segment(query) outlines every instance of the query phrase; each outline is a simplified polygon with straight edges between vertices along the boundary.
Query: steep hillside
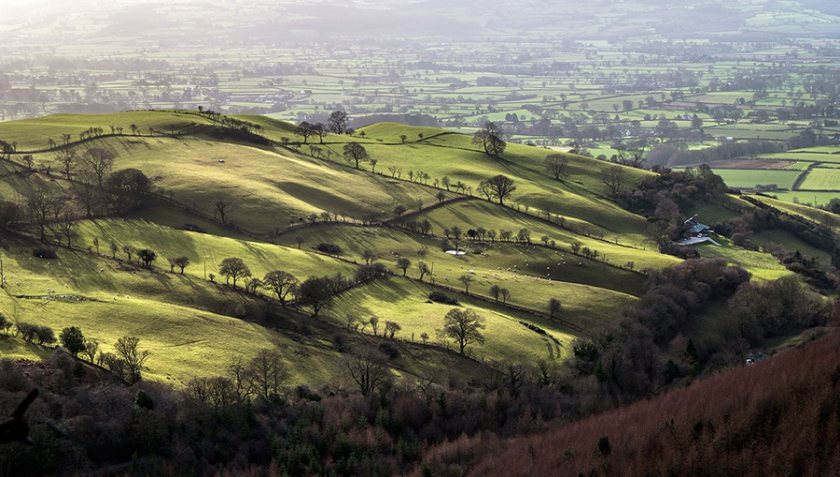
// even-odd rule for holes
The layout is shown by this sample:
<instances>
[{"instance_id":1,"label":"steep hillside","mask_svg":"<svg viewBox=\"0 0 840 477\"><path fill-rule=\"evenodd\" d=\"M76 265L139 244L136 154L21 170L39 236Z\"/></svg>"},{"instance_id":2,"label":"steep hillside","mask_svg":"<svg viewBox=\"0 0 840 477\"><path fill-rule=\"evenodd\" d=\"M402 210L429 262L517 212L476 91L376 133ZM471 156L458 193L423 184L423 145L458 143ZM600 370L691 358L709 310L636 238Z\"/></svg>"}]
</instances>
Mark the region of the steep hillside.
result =
<instances>
[{"instance_id":1,"label":"steep hillside","mask_svg":"<svg viewBox=\"0 0 840 477\"><path fill-rule=\"evenodd\" d=\"M62 115L0 124L0 139L18 144L0 163L0 203L16 214L5 225L15 238L3 240L7 284L2 293L2 312L16 322L43 324L56 330L76 324L107 350L121 335L136 334L152 353L147 375L182 383L194 376L215 375L237 356L251 356L264 347L280 347L298 382L325 383L340 375L348 342L363 347L395 346L404 356L391 363L398 374L422 376L440 372L453 379L468 379L493 361L522 362L545 359L558 364L569 358L571 342L617 328L625 307L637 301L649 271L680 263L681 259L660 253L650 219L630 212L608 197L602 175L605 167L621 168L624 189L631 189L654 174L565 153L566 174L558 181L544 170L548 149L511 144L500 158L483 153L468 135L390 123L372 125L350 134L300 137L297 127L266 117L147 111L87 116ZM311 277L329 277L336 291L316 319L304 317L317 311L295 291L288 295L291 307L282 307L262 278L275 269L290 273L299 284ZM475 310L485 321L484 338L458 357L453 341L441 333L444 315L453 308ZM745 266L762 280L790 274L769 252L746 250L723 240L723 246L700 251ZM132 207L117 210L110 178L131 176L136 170L151 183ZM500 173L510 178L517 187L502 205L478 192L480 182ZM220 262L237 257L249 268L248 291L223 284ZM742 204L732 197L727 204L704 204L704 213L725 219ZM345 146L355 141L369 154L358 165L345 159ZM433 361L463 363L443 369L404 357L422 352L436 357ZM57 261L33 257L33 249L55 249ZM145 267L138 260L142 249L154 251L157 259ZM89 169L94 157L107 158L100 177ZM178 257L190 262L183 273L168 263ZM33 214L33 199L47 200L42 214ZM391 322L387 336L370 321ZM46 244L38 243L42 229Z\"/></svg>"},{"instance_id":2,"label":"steep hillside","mask_svg":"<svg viewBox=\"0 0 840 477\"><path fill-rule=\"evenodd\" d=\"M835 475L840 471L840 440L836 431L840 425L840 335L833 331L830 335L755 364L734 369L697 382L684 389L675 389L659 397L541 433L504 442L476 466L469 475L645 475L738 475L745 476L790 475L812 476ZM449 449L441 449L435 457L448 455Z\"/></svg>"}]
</instances>

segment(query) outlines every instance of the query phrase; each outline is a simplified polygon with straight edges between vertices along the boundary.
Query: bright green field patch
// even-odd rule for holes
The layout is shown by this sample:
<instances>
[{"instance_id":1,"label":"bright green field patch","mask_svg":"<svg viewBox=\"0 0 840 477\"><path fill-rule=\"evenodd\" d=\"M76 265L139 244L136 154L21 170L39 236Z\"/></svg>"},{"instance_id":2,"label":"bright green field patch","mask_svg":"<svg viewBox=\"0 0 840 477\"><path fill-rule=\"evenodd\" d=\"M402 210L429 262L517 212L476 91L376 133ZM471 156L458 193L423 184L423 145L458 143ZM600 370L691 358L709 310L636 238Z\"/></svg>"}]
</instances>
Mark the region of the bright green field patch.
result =
<instances>
[{"instance_id":1,"label":"bright green field patch","mask_svg":"<svg viewBox=\"0 0 840 477\"><path fill-rule=\"evenodd\" d=\"M771 255L767 253L748 250L732 245L730 241L722 237L714 237L722 245L718 246L711 244L704 244L697 247L697 248L702 257L717 257L725 259L729 264L741 266L752 274L754 278L762 280L774 280L794 273L789 271Z\"/></svg>"},{"instance_id":2,"label":"bright green field patch","mask_svg":"<svg viewBox=\"0 0 840 477\"><path fill-rule=\"evenodd\" d=\"M336 360L331 351L315 353L310 350L315 343L300 343L269 329L231 316L253 305L251 299L200 279L157 271L148 271L124 266L116 262L76 252L59 250L59 260L42 260L30 256L29 249L12 249L5 254L4 263L9 283L0 297L0 311L14 320L46 325L58 331L67 326L80 326L87 337L100 341L104 350L109 351L118 338L125 335L139 336L143 348L152 351L146 374L152 379L182 383L191 377L222 374L234 356L251 356L262 348L279 348L286 358L298 382L325 382L333 377L330 363ZM314 356L302 362L293 351L305 349Z\"/></svg>"},{"instance_id":3,"label":"bright green field patch","mask_svg":"<svg viewBox=\"0 0 840 477\"><path fill-rule=\"evenodd\" d=\"M123 128L123 134L131 134L130 125L134 124L142 134L149 134L149 128L168 133L182 130L195 124L207 124L208 120L196 114L170 112L138 111L132 112L105 114L86 114L82 115L60 114L33 119L7 122L0 122L0 138L8 142L17 142L19 151L48 148L50 137L59 144L63 143L62 134L72 134L71 141L79 141L79 133L93 127L103 128L105 133L110 133L112 125Z\"/></svg>"},{"instance_id":4,"label":"bright green field patch","mask_svg":"<svg viewBox=\"0 0 840 477\"><path fill-rule=\"evenodd\" d=\"M796 203L803 204L810 206L823 206L828 204L833 199L840 198L840 192L805 191L784 191L771 193L781 200L789 202L796 206Z\"/></svg>"},{"instance_id":5,"label":"bright green field patch","mask_svg":"<svg viewBox=\"0 0 840 477\"><path fill-rule=\"evenodd\" d=\"M427 138L448 132L439 128L410 126L398 123L386 123L373 124L357 130L356 134L364 132L366 137L375 140L382 140L389 143L402 143L402 136L406 136L406 142L415 142L423 138Z\"/></svg>"},{"instance_id":6,"label":"bright green field patch","mask_svg":"<svg viewBox=\"0 0 840 477\"><path fill-rule=\"evenodd\" d=\"M784 168L790 170L803 171L805 170L810 166L811 162L799 161L797 161L792 163Z\"/></svg>"},{"instance_id":7,"label":"bright green field patch","mask_svg":"<svg viewBox=\"0 0 840 477\"><path fill-rule=\"evenodd\" d=\"M727 185L734 188L751 188L760 185L775 184L781 188L790 188L800 173L794 170L754 169L717 169L713 172L722 177Z\"/></svg>"},{"instance_id":8,"label":"bright green field patch","mask_svg":"<svg viewBox=\"0 0 840 477\"><path fill-rule=\"evenodd\" d=\"M688 217L696 215L698 220L702 223L709 224L715 224L725 222L740 215L738 211L744 208L751 208L755 206L735 196L727 195L721 204L705 202L696 204L684 213Z\"/></svg>"},{"instance_id":9,"label":"bright green field patch","mask_svg":"<svg viewBox=\"0 0 840 477\"><path fill-rule=\"evenodd\" d=\"M437 235L442 235L443 228L460 227L464 232L471 228L482 227L498 231L509 230L516 234L522 227L531 230L532 241L539 242L543 234L554 240L562 247L569 250L572 243L578 243L591 249L599 251L610 263L623 266L629 261L633 261L637 269L652 268L660 268L677 263L678 259L656 252L654 243L649 250L646 246L636 246L632 248L576 234L538 219L530 217L485 201L478 200L453 204L423 213L417 219L430 221L433 226L433 232ZM608 235L607 240L614 239ZM619 243L623 242L619 237Z\"/></svg>"},{"instance_id":10,"label":"bright green field patch","mask_svg":"<svg viewBox=\"0 0 840 477\"><path fill-rule=\"evenodd\" d=\"M791 152L811 153L832 154L840 154L840 146L817 146L815 147L811 147L803 149L798 149Z\"/></svg>"},{"instance_id":11,"label":"bright green field patch","mask_svg":"<svg viewBox=\"0 0 840 477\"><path fill-rule=\"evenodd\" d=\"M312 275L322 275L340 273L351 276L356 267L339 260L295 248L234 239L199 233L176 230L147 221L135 219L127 220L110 219L80 222L79 230L80 236L78 244L84 247L91 247L95 237L100 239L100 253L110 255L109 246L113 240L120 249L118 256L125 260L125 255L121 250L122 245L132 245L138 248L150 248L158 254L157 267L168 269L167 258L188 256L192 263L185 272L192 277L205 278L205 272L218 274L218 264L226 257L238 257L243 259L256 277L261 277L269 271L278 269L286 271L302 279Z\"/></svg>"},{"instance_id":12,"label":"bright green field patch","mask_svg":"<svg viewBox=\"0 0 840 477\"><path fill-rule=\"evenodd\" d=\"M810 162L840 163L840 154L813 152L790 151L786 152L760 155L759 158L765 159L782 160L786 160Z\"/></svg>"},{"instance_id":13,"label":"bright green field patch","mask_svg":"<svg viewBox=\"0 0 840 477\"><path fill-rule=\"evenodd\" d=\"M785 251L792 252L798 251L806 257L816 257L824 265L830 264L831 258L830 253L810 245L790 233L783 230L772 230L770 231L763 231L753 235L751 240L766 247L774 245L782 247Z\"/></svg>"},{"instance_id":14,"label":"bright green field patch","mask_svg":"<svg viewBox=\"0 0 840 477\"><path fill-rule=\"evenodd\" d=\"M361 254L366 250L374 251L397 275L403 272L395 267L397 258L406 256L413 263L408 272L408 277L419 278L417 263L423 261L433 268L435 282L458 290L464 290L459 278L465 274L474 277L469 292L490 298L489 288L495 284L511 290L510 303L543 312L549 299L557 298L564 304L564 319L577 323L587 330L611 327L618 321L623 308L635 300L628 292L639 293L642 279L638 275L557 251L536 247L515 246L510 244L495 244L483 249L481 254L471 253L473 246L464 242L464 249L470 252L462 256L447 255L439 246L439 240L411 236L398 230L337 226L322 226L310 229L307 245L322 242L338 244L344 251L344 257L362 262ZM284 235L281 240L292 240ZM422 249L424 256L417 256Z\"/></svg>"},{"instance_id":15,"label":"bright green field patch","mask_svg":"<svg viewBox=\"0 0 840 477\"><path fill-rule=\"evenodd\" d=\"M428 302L427 296L431 287L399 278L393 278L387 281L381 281L341 296L335 309L342 311L331 312L331 317L344 324L348 315L365 322L375 315L380 319L380 334L386 320L396 321L402 328L397 337L420 342L422 333L427 333L432 343L443 343L443 338L436 333L442 327L444 315L454 306ZM485 318L487 327L483 332L487 342L482 345L474 345L468 349L471 355L481 360L497 360L505 362L533 362L538 359L563 359L571 353L570 344L575 335L554 330L550 331L551 336L558 340L559 344L525 327L519 321L534 322L530 316L518 314L490 304L458 296L462 307L473 309ZM537 322L545 330L548 324ZM372 333L369 325L364 332Z\"/></svg>"},{"instance_id":16,"label":"bright green field patch","mask_svg":"<svg viewBox=\"0 0 840 477\"><path fill-rule=\"evenodd\" d=\"M515 181L517 188L507 203L535 213L546 211L586 222L594 233L621 234L628 242L641 243L644 239L645 220L622 209L602 196L604 187L598 178L601 169L610 165L596 160L572 155L568 155L570 179L565 182L558 182L544 172L544 159L551 151L541 148L510 144L502 159L491 157L475 149L470 137L462 134L446 134L415 144L397 145L367 144L368 153L379 161L378 170L387 174L390 167L399 168L403 180L409 179L409 173L422 172L430 176L429 184L442 186L443 177L448 177L453 184L460 180L472 189L475 195L480 181L498 174L507 175ZM640 180L646 174L637 170L626 168L628 185Z\"/></svg>"},{"instance_id":17,"label":"bright green field patch","mask_svg":"<svg viewBox=\"0 0 840 477\"><path fill-rule=\"evenodd\" d=\"M797 215L833 228L840 231L840 216L826 211L802 204L797 204L784 200L774 199L770 197L756 195L751 196L778 209L793 215Z\"/></svg>"},{"instance_id":18,"label":"bright green field patch","mask_svg":"<svg viewBox=\"0 0 840 477\"><path fill-rule=\"evenodd\" d=\"M807 175L804 181L800 187L803 190L838 190L838 195L840 195L840 169L818 168L813 168Z\"/></svg>"},{"instance_id":19,"label":"bright green field patch","mask_svg":"<svg viewBox=\"0 0 840 477\"><path fill-rule=\"evenodd\" d=\"M157 191L212 217L215 212L213 204L222 197L230 206L226 219L247 230L265 233L284 229L290 225L304 221L308 215L326 212L360 218L372 212L391 211L398 203L412 208L418 198L429 204L434 201L434 190L418 185L366 173L315 159L297 157L240 145L197 139L145 139L100 141L98 146L110 148L118 155L114 169L135 168L154 178ZM40 158L58 166L50 154ZM364 191L364 200L360 200L360 191Z\"/></svg>"}]
</instances>

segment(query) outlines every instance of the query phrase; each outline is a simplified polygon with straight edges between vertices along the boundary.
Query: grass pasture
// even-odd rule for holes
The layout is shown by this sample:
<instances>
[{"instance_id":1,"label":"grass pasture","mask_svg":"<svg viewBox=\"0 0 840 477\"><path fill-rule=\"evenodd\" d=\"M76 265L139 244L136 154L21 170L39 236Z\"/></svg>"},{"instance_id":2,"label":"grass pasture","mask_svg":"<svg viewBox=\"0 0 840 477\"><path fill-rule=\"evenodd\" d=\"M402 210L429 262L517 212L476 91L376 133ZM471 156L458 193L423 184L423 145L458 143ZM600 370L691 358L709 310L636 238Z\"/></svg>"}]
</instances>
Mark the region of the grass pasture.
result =
<instances>
[{"instance_id":1,"label":"grass pasture","mask_svg":"<svg viewBox=\"0 0 840 477\"><path fill-rule=\"evenodd\" d=\"M779 188L790 189L800 173L798 170L778 169L714 169L714 173L722 177L728 186L734 188L753 188L757 185L763 185L776 184Z\"/></svg>"},{"instance_id":2,"label":"grass pasture","mask_svg":"<svg viewBox=\"0 0 840 477\"><path fill-rule=\"evenodd\" d=\"M68 134L72 136L71 141L79 141L78 133L91 128L103 128L106 134L111 133L110 126L123 127L123 134L132 135L131 124L136 125L140 134L149 134L151 128L159 132L167 133L183 131L197 124L210 124L207 119L199 115L179 112L131 111L132 112L101 114L58 114L37 118L6 122L0 122L0 138L8 142L16 142L19 151L47 149L50 137L59 144L63 143L62 135Z\"/></svg>"},{"instance_id":3,"label":"grass pasture","mask_svg":"<svg viewBox=\"0 0 840 477\"><path fill-rule=\"evenodd\" d=\"M607 235L621 235L627 240L638 244L644 241L644 219L622 209L603 197L604 190L597 176L605 165L599 161L572 155L568 155L570 179L564 182L555 181L544 172L544 159L551 152L541 148L510 144L503 159L493 158L475 149L469 136L461 134L441 134L417 143L404 145L366 144L369 154L378 161L377 167L384 175L390 166L400 169L402 179L409 179L409 170L413 173L419 171L430 175L430 185L448 176L453 184L458 180L462 181L477 194L476 188L481 181L498 174L507 175L515 181L518 190L509 204L534 213L545 211L565 216L589 227L592 232ZM628 182L638 181L645 176L644 172L627 168ZM336 147L334 155L340 155Z\"/></svg>"},{"instance_id":4,"label":"grass pasture","mask_svg":"<svg viewBox=\"0 0 840 477\"><path fill-rule=\"evenodd\" d=\"M510 244L492 244L480 247L482 253L472 253L473 246L464 242L464 248L470 252L462 256L452 256L441 250L438 240L410 235L398 230L365 228L346 226L319 226L310 230L311 243L325 242L340 245L347 259L362 263L362 253L366 250L374 251L398 276L403 272L395 267L397 258L406 256L412 263L407 276L418 279L417 262L424 261L433 269L434 282L459 291L464 289L459 279L463 275L472 275L471 293L489 298L489 288L494 284L508 288L511 292L511 303L544 313L549 298L558 298L564 305L564 318L589 330L610 327L616 323L624 306L633 301L632 293L640 293L642 280L638 275L557 251L534 246L517 246ZM423 257L417 256L423 249Z\"/></svg>"},{"instance_id":5,"label":"grass pasture","mask_svg":"<svg viewBox=\"0 0 840 477\"><path fill-rule=\"evenodd\" d=\"M726 239L722 237L714 237L722 245L707 244L703 244L697 247L699 252L702 257L709 258L716 257L724 259L727 263L740 266L750 272L755 279L762 280L773 280L793 274L768 253L748 250L736 246Z\"/></svg>"},{"instance_id":6,"label":"grass pasture","mask_svg":"<svg viewBox=\"0 0 840 477\"><path fill-rule=\"evenodd\" d=\"M342 296L336 309L341 309L328 315L338 322L345 323L348 315L363 321L373 316L380 318L380 330L386 320L395 321L401 325L400 338L418 342L422 341L421 334L428 333L430 342L445 345L445 340L434 331L442 326L444 315L455 306L429 302L426 297L431 287L399 278L394 278L385 282L378 282ZM485 302L458 296L460 306L472 309L486 319L485 344L468 348L470 354L480 360L511 360L515 362L533 362L539 359L560 360L569 356L571 351L570 344L576 334L551 329L545 320L535 321L531 315L518 313ZM550 330L548 335L542 335L524 326L523 321ZM369 325L364 332L372 333ZM557 342L547 336L553 337Z\"/></svg>"},{"instance_id":7,"label":"grass pasture","mask_svg":"<svg viewBox=\"0 0 840 477\"><path fill-rule=\"evenodd\" d=\"M154 179L157 192L208 216L214 216L214 203L221 198L231 205L227 219L246 230L262 233L274 232L305 221L307 216L326 211L359 219L370 212L391 211L398 203L411 208L417 199L433 203L435 191L418 185L369 174L343 167L334 167L324 161L229 143L193 138L153 138L131 139L103 139L98 145L109 148L117 154L115 169L138 168ZM45 154L35 159L57 167L53 156ZM358 191L365 191L366 201L358 201Z\"/></svg>"},{"instance_id":8,"label":"grass pasture","mask_svg":"<svg viewBox=\"0 0 840 477\"><path fill-rule=\"evenodd\" d=\"M69 326L80 326L87 337L98 340L106 352L120 336L131 335L140 337L144 348L154 353L148 364L147 374L153 379L182 383L191 377L220 374L234 356L248 356L263 348L279 348L291 363L295 360L293 351L302 346L281 334L257 324L244 321L234 316L252 305L251 300L200 279L157 271L148 271L103 258L96 258L81 252L59 250L59 260L47 261L31 257L26 248L8 250L5 265L9 283L0 297L0 309L14 320L46 325L56 330ZM332 377L324 362L316 363L323 356L312 360L312 365L303 362L295 365L295 379L302 381L322 381Z\"/></svg>"},{"instance_id":9,"label":"grass pasture","mask_svg":"<svg viewBox=\"0 0 840 477\"><path fill-rule=\"evenodd\" d=\"M579 243L601 253L613 264L622 266L633 260L637 269L650 268L660 268L678 262L674 258L660 254L654 250L648 250L656 244L624 246L619 238L619 244L605 240L599 240L574 233L544 221L503 208L486 201L476 200L452 204L420 214L417 220L429 220L432 224L434 234L441 235L444 228L458 227L465 231L471 228L482 227L498 231L511 230L515 235L522 227L531 230L532 241L539 243L543 234L556 242L568 251L572 243ZM574 228L574 221L569 225Z\"/></svg>"},{"instance_id":10,"label":"grass pasture","mask_svg":"<svg viewBox=\"0 0 840 477\"><path fill-rule=\"evenodd\" d=\"M624 310L642 294L645 278L638 270L658 269L679 263L679 259L658 253L648 221L609 200L599 177L605 162L567 153L569 176L560 182L545 174L544 161L549 149L511 143L501 159L478 151L467 134L384 123L362 128L356 136L330 136L315 148L249 144L213 137L200 130L178 137L142 136L95 138L76 148L103 147L115 153L114 169L139 168L152 180L154 193L146 208L122 218L74 219L73 250L59 247L57 261L33 258L34 241L18 238L3 249L8 285L0 296L0 311L16 320L47 325L57 331L66 326L79 326L107 352L122 335L136 335L152 354L145 374L151 379L181 384L192 377L220 374L235 356L248 357L265 348L279 349L297 382L318 385L343 379L343 342L355 347L376 347L384 341L368 327L358 334L347 326L348 320L367 321L373 316L402 325L394 343L401 355L389 362L394 372L407 378L433 376L469 381L490 361L533 363L537 359L566 360L572 339L617 328ZM318 318L303 316L309 309L284 310L266 300L266 287L255 297L208 279L225 257L241 257L256 278L278 268L301 278L339 274L352 278L368 252L373 253L394 275L347 290ZM444 290L487 319L486 343L470 350L475 360L465 360L444 347L437 332L450 306L428 302L431 289ZM7 161L0 166L0 195L21 205L29 192L44 185L67 194L74 183L43 171L60 169L53 152L36 153L34 172ZM717 256L748 268L758 279L772 279L789 273L767 253L746 251L727 242L721 247L701 246L702 256ZM479 181L501 173L514 179L517 188L504 206L476 197ZM146 127L161 128L200 116L180 113L129 113L95 121L133 121ZM470 241L465 231L481 227L498 231L529 229L532 243ZM730 196L727 203L701 204L694 211L706 222L725 221L748 203ZM377 164L366 162L357 170L341 158L343 145L350 140L362 142ZM239 117L260 125L267 136L278 141L294 132L287 123L267 118ZM151 270L128 262L122 246L153 249L159 256ZM781 167L743 172L744 181L760 183L760 173L793 180L800 171ZM465 196L460 200L438 204L444 176L472 187L473 196L445 191L443 199ZM0 349L10 356L37 357L49 351L0 340ZM461 228L463 235L456 246L467 253L456 257L443 250L444 229ZM427 221L432 225L432 237L400 229L406 221ZM184 275L169 272L168 258L187 256L191 262ZM61 117L24 124L26 128L60 129ZM597 262L571 253L572 243L599 252ZM494 284L510 290L509 303L499 303L489 293ZM548 300L558 299L564 308L559 320L546 316ZM337 244L343 251L335 257L316 252L319 243ZM769 235L761 240L805 249L789 237ZM651 173L625 169L629 186ZM228 205L224 225L213 204L222 198ZM359 220L375 212L390 220L362 225ZM423 260L433 269L421 283L417 264ZM413 262L404 278L396 263L403 256ZM402 219L393 219L397 205L407 208ZM67 127L76 128L85 121L73 119ZM50 239L60 236L56 227L50 226ZM324 224L320 213L330 212L330 221ZM117 245L117 257L111 257L110 243ZM469 295L461 280L469 276ZM548 210L552 220L540 218Z\"/></svg>"},{"instance_id":11,"label":"grass pasture","mask_svg":"<svg viewBox=\"0 0 840 477\"><path fill-rule=\"evenodd\" d=\"M799 190L816 190L823 191L836 190L839 197L840 195L840 169L826 168L817 167L809 171Z\"/></svg>"},{"instance_id":12,"label":"grass pasture","mask_svg":"<svg viewBox=\"0 0 840 477\"><path fill-rule=\"evenodd\" d=\"M190 276L204 279L205 264L209 273L217 273L218 264L226 257L239 257L243 259L257 278L270 271L280 269L286 271L302 279L312 275L341 273L351 276L355 268L350 264L325 256L292 247L235 239L208 234L172 229L147 220L133 219L106 219L80 222L79 228L79 244L86 248L90 247L96 237L100 240L101 253L110 254L108 247L113 240L121 250L122 245L132 245L136 248L149 248L156 251L160 257L157 264L160 268L168 268L167 259L182 256L188 256L192 263L184 272ZM125 260L125 254L120 250L116 255Z\"/></svg>"}]
</instances>

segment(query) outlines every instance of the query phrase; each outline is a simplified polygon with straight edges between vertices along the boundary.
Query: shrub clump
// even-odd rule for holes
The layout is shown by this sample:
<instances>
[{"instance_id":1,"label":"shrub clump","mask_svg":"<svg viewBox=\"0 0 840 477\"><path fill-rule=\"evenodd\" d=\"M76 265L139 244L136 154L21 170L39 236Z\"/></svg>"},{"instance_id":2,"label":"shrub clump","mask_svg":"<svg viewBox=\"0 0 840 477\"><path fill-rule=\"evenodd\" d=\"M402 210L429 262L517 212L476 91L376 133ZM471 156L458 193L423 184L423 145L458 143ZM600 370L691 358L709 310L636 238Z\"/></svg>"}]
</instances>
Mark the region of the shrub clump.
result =
<instances>
[{"instance_id":1,"label":"shrub clump","mask_svg":"<svg viewBox=\"0 0 840 477\"><path fill-rule=\"evenodd\" d=\"M449 305L458 305L459 303L457 299L445 293L438 291L432 291L428 296L429 300L437 303L441 303Z\"/></svg>"},{"instance_id":2,"label":"shrub clump","mask_svg":"<svg viewBox=\"0 0 840 477\"><path fill-rule=\"evenodd\" d=\"M23 322L19 322L17 325L18 330L21 334L24 341L28 343L32 343L36 342L41 345L56 343L56 339L54 331L49 327Z\"/></svg>"},{"instance_id":3,"label":"shrub clump","mask_svg":"<svg viewBox=\"0 0 840 477\"><path fill-rule=\"evenodd\" d=\"M338 245L326 243L321 243L317 245L316 249L321 252L333 255L339 255L342 253L342 249Z\"/></svg>"},{"instance_id":4,"label":"shrub clump","mask_svg":"<svg viewBox=\"0 0 840 477\"><path fill-rule=\"evenodd\" d=\"M32 251L34 257L44 259L57 259L58 256L55 250L46 248L37 248Z\"/></svg>"},{"instance_id":5,"label":"shrub clump","mask_svg":"<svg viewBox=\"0 0 840 477\"><path fill-rule=\"evenodd\" d=\"M378 347L379 352L386 356L392 360L398 358L400 355L400 351L393 344L389 343L381 343Z\"/></svg>"}]
</instances>

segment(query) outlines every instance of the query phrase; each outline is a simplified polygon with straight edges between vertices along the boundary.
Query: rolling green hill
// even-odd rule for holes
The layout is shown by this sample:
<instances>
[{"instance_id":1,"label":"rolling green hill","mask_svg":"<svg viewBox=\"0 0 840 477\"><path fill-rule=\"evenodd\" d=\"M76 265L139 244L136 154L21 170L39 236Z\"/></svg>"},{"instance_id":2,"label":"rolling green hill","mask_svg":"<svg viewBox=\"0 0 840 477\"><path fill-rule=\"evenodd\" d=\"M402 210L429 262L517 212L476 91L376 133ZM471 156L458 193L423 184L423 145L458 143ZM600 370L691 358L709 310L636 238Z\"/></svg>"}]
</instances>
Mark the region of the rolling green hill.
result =
<instances>
[{"instance_id":1,"label":"rolling green hill","mask_svg":"<svg viewBox=\"0 0 840 477\"><path fill-rule=\"evenodd\" d=\"M18 151L0 162L0 200L25 208L36 190L49 190L57 204L76 204L79 187L92 187L75 171L65 178L57 152L74 148L82 158L96 148L112 154L114 172L137 168L152 181L142 208L128 214L86 218L78 207L48 213L46 231L58 260L36 259L32 249L41 248L31 216L18 219L15 233L2 241L7 285L0 294L0 311L14 321L45 325L55 330L78 325L107 352L121 335L135 335L152 354L145 375L182 384L191 377L219 375L236 356L250 357L265 348L279 348L298 382L318 385L341 381L348 343L363 348L395 347L392 370L402 376L469 379L494 362L561 361L569 357L571 342L616 328L626 307L639 299L648 272L679 263L681 259L659 253L647 219L625 209L607 197L600 175L608 163L567 153L568 176L559 182L545 172L543 162L550 150L511 143L500 159L480 152L466 134L383 122L363 128L353 135L332 135L303 144L292 125L264 117L240 116L235 121L190 112L129 112L110 115L77 116L63 115L0 124L0 139L17 141ZM284 270L299 278L342 275L349 284L317 318L308 317L311 308L295 303L284 309L265 285L251 294L225 285L218 268L222 259L240 257L257 279L274 270ZM458 356L452 343L440 335L444 315L455 306L476 311L486 320L485 343L469 346L470 356ZM726 242L720 247L704 246L700 253L744 265L759 278L770 279L790 273L768 253L743 249ZM499 173L512 178L517 188L503 206L485 199L477 192L479 182ZM528 231L531 240L468 239L468 230ZM392 277L357 283L353 278L368 260L382 264ZM371 157L358 170L342 158L347 142L362 143ZM13 356L36 356L45 350L6 339L0 346ZM374 317L401 325L392 340L364 324ZM706 215L728 219L735 209L710 204L697 206ZM139 265L135 250L152 249L158 256L151 269ZM168 259L186 255L191 262L183 275L169 270ZM628 189L653 173L624 167ZM430 292L448 293L459 305L430 302ZM506 302L491 295L494 284L511 292ZM550 317L548 300L558 299L563 310ZM80 142L78 134L90 128L103 129ZM411 260L405 278L397 262L402 257ZM431 268L421 281L418 265L422 261ZM430 228L419 234L411 225L426 222ZM444 243L444 235L456 228L462 233ZM464 255L447 254L444 245L464 251ZM132 263L122 247L133 247ZM244 123L250 132L235 132ZM746 204L733 198L734 208ZM224 218L216 204L224 203Z\"/></svg>"}]
</instances>

